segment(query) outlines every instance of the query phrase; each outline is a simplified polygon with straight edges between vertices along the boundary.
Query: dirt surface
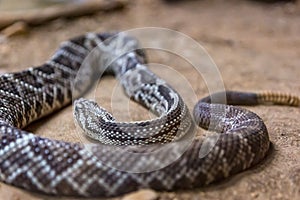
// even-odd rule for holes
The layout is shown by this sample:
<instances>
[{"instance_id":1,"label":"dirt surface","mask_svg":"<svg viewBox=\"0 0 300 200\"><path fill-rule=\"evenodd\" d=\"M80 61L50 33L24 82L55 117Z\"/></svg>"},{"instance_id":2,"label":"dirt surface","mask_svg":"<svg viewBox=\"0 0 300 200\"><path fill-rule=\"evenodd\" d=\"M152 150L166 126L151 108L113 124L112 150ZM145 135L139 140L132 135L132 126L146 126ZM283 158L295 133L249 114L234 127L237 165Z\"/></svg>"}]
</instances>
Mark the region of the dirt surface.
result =
<instances>
[{"instance_id":1,"label":"dirt surface","mask_svg":"<svg viewBox=\"0 0 300 200\"><path fill-rule=\"evenodd\" d=\"M28 34L10 38L5 42L0 43L0 73L16 71L40 64L49 58L61 42L71 37L92 31L104 31L125 30L150 26L167 28L179 31L191 37L203 45L216 64L227 89L250 91L274 90L290 92L300 96L300 3L292 4L261 4L256 2L240 0L220 0L186 1L169 4L163 1L155 0L133 0L126 9L108 13L102 13L73 20L57 20L43 26L31 28ZM160 199L288 199L300 199L300 127L298 122L300 117L299 108L272 106L248 107L262 117L268 128L273 149L265 161L253 168L207 188L201 188L190 191L182 191L158 194ZM174 70L162 67L151 67L154 71L167 80L182 94L191 109L197 98L202 97L208 93L204 79L193 70L189 64L178 57L164 52L151 52L150 57L151 61L168 65ZM41 136L70 141L79 141L72 115L72 107L70 106L57 113L30 125L27 129ZM113 110L110 105L112 95L116 102L127 102L126 97L113 96L115 90L116 82L113 78L106 78L97 89L97 100L109 110ZM31 199L56 199L53 197L41 196L0 183L0 199L26 200ZM144 119L145 111L130 103L131 119ZM187 85L180 82L187 80L195 96L187 92ZM120 114L122 106L116 106L115 111ZM199 134L204 133L199 128Z\"/></svg>"}]
</instances>

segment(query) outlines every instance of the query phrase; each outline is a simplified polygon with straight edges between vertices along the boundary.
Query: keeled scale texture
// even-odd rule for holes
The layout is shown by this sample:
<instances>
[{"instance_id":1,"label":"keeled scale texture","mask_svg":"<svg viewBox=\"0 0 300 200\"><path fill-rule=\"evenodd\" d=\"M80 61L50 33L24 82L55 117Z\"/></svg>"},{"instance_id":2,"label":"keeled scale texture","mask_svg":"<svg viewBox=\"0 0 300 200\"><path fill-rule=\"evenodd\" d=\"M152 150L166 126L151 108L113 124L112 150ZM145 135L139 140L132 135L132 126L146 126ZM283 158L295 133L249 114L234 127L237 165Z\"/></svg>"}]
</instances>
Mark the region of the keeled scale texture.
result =
<instances>
[{"instance_id":1,"label":"keeled scale texture","mask_svg":"<svg viewBox=\"0 0 300 200\"><path fill-rule=\"evenodd\" d=\"M56 195L91 196L115 196L142 188L148 187L159 190L171 190L198 187L226 177L243 170L259 162L265 155L269 146L268 133L261 119L256 115L248 111L230 106L212 105L201 103L196 106L194 113L197 122L206 129L209 125L210 118L215 122L210 125L210 130L215 130L222 133L217 140L215 136L207 138L204 143L196 138L179 160L166 167L156 171L138 174L123 172L106 166L103 160L117 159L125 165L142 164L136 163L124 154L115 155L98 148L88 150L79 144L68 143L39 137L19 129L33 121L70 103L71 99L71 84L84 58L97 43L99 39L106 39L110 34L87 34L64 43L52 58L42 66L17 73L1 75L0 80L0 135L1 139L0 150L0 177L1 181L26 189ZM199 153L203 144L212 150L204 157L199 157ZM211 109L225 111L225 119L222 112L211 112Z\"/></svg>"}]
</instances>

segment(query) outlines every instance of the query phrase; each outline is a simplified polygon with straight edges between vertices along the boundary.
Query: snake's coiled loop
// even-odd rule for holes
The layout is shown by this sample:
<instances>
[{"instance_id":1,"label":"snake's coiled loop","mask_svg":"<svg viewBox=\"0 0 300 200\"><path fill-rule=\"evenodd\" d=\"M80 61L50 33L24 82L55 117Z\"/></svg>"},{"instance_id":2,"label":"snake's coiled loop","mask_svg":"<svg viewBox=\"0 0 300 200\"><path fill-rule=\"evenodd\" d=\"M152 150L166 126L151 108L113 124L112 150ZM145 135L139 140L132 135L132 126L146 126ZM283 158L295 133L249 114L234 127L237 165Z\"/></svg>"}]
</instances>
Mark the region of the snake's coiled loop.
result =
<instances>
[{"instance_id":1,"label":"snake's coiled loop","mask_svg":"<svg viewBox=\"0 0 300 200\"><path fill-rule=\"evenodd\" d=\"M96 147L88 150L80 144L54 140L37 136L21 129L30 123L71 103L72 97L72 88L81 86L72 84L84 60L95 47L100 47L110 51L109 45L111 40L106 40L114 35L105 33L101 34L89 33L63 43L51 59L40 66L19 72L0 75L0 181L29 190L54 195L64 195L94 197L108 197L120 195L143 188L151 188L157 190L172 190L199 187L224 178L239 172L256 164L264 158L269 148L269 139L267 130L262 120L255 114L247 110L231 106L201 102L194 108L194 115L198 124L213 131L218 132L218 137L209 137L205 140L195 139L189 146L181 157L169 165L158 170L142 173L132 173L118 170L105 164L113 160L130 167L134 164L143 166L143 162L135 160L127 154L113 154L101 148ZM178 130L178 124L185 124L184 120L189 118L188 110L179 95L170 87L139 64L138 59L143 59L143 53L136 51L137 58L134 65L129 62L120 68L120 80L127 90L127 94L151 109L161 115L156 119L157 124L161 124L163 116L166 122L160 130L165 134L162 140L169 140L168 136L173 137L173 133L169 135L167 131ZM96 105L95 107L96 112L91 112L92 120L97 119L92 115L98 115L102 121L94 125L103 128L108 143L131 143L132 140L115 140L118 134L130 137L136 133L130 130L131 125L125 123L121 133L117 134L115 129L111 126L116 123L111 115L106 113ZM138 121L138 125L147 127L146 136L140 140L136 138L138 144L152 138L148 142L155 140L154 136L161 132L152 134L150 130L156 127L151 123ZM80 118L86 115L79 105L77 117L88 130L90 125L92 133L95 127ZM131 71L143 86L133 89L136 85L132 82L132 78L122 79L122 73L131 77ZM200 155L203 148L210 149L204 157ZM150 75L150 80L144 82L143 78L146 73ZM211 110L224 110L221 115ZM149 162L154 163L158 161L154 159ZM106 47L102 46L105 40ZM109 126L102 127L104 123ZM138 127L136 122L133 127ZM86 75L91 73L87 70ZM127 44L125 39L123 45ZM125 60L130 58L125 56ZM117 74L115 69L111 69ZM241 99L245 99L242 94Z\"/></svg>"}]
</instances>

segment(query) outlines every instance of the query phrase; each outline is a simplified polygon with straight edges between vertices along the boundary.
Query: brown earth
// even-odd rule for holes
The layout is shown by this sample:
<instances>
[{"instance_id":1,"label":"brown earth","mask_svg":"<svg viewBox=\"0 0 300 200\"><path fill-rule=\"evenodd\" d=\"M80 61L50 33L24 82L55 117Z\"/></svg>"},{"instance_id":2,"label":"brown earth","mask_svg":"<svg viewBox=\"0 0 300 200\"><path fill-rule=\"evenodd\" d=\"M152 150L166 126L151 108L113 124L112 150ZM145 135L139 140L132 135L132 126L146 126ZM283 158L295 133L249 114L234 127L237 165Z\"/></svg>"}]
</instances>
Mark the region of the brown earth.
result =
<instances>
[{"instance_id":1,"label":"brown earth","mask_svg":"<svg viewBox=\"0 0 300 200\"><path fill-rule=\"evenodd\" d=\"M167 28L181 32L191 37L203 45L218 67L225 85L226 89L249 91L274 90L290 92L300 96L300 3L292 4L264 4L243 0L220 0L186 1L169 4L159 0L132 0L126 9L108 13L102 13L73 20L57 20L42 26L31 28L28 34L10 38L5 42L0 43L0 69L1 73L21 70L33 65L39 65L50 57L61 41L77 35L92 31L102 31L125 30L150 26ZM212 186L191 191L182 191L158 194L160 199L286 199L300 199L300 127L298 123L300 116L299 108L274 106L247 107L261 116L267 125L273 145L273 149L265 161L253 168ZM194 92L199 99L208 93L204 80L201 76L196 74L189 64L178 57L164 52L151 52L150 57L151 61L171 66L175 71L165 68L151 67L154 71L171 83L184 97L191 109L196 100ZM43 119L31 125L27 129L41 136L70 141L78 141L78 137L72 117L72 107L70 106L56 114ZM56 199L52 197L38 195L0 183L0 199L26 200L31 199ZM107 108L112 111L110 102L112 92L115 88L117 82L112 78L106 78L97 90L99 102ZM133 119L144 119L145 111L129 103ZM187 91L185 79L192 86L193 96ZM113 96L115 101L121 101L127 103L126 98ZM122 104L114 110L118 113L122 112Z\"/></svg>"}]
</instances>

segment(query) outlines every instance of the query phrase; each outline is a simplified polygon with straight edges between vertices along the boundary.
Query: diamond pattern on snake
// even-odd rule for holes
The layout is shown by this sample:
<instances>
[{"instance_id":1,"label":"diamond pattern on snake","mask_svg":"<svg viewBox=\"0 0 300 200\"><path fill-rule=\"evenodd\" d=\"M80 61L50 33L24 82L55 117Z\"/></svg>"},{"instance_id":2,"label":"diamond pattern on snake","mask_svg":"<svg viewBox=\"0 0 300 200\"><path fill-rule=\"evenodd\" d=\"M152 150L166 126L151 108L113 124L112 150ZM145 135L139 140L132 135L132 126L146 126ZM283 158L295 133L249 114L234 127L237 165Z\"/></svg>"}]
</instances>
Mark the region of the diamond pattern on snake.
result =
<instances>
[{"instance_id":1,"label":"diamond pattern on snake","mask_svg":"<svg viewBox=\"0 0 300 200\"><path fill-rule=\"evenodd\" d=\"M112 33L89 33L64 42L50 59L42 65L19 72L3 74L0 78L0 181L30 191L52 195L94 197L110 197L120 195L143 188L150 188L160 191L197 188L228 177L259 163L266 155L270 143L267 129L261 118L256 114L245 109L234 106L211 102L211 97L205 97L197 103L192 114L178 93L162 79L149 70L145 65L146 59L143 51L135 49L139 45L135 37L115 35ZM74 116L78 124L87 136L108 145L127 146L149 146L157 143L162 144L173 143L181 140L188 133L195 128L195 124L218 134L217 141L213 137L205 143L199 139L194 139L181 156L169 165L154 171L142 173L135 173L119 170L109 166L99 158L120 160L121 164L132 165L143 165L142 161L130 160L127 154L112 154L105 152L98 145L88 150L82 143L70 143L46 138L21 130L32 122L37 120L64 107L72 102L72 88L79 86L74 108ZM95 48L100 50L106 55L101 62L105 65L112 58L120 53L124 53L110 64L105 72L114 74L124 88L125 93L132 99L149 109L156 114L157 118L148 121L130 122L117 122L112 115L92 101L80 98L89 87L89 81L78 85L73 83L85 59ZM230 91L223 93L215 93L212 97L224 95L229 104L243 104L247 105L268 104L280 104L299 107L300 102L299 97L288 94L271 92L265 93L253 93ZM89 79L97 66L91 66L80 72L83 78ZM198 154L203 146L210 149L206 156L202 157Z\"/></svg>"}]
</instances>

